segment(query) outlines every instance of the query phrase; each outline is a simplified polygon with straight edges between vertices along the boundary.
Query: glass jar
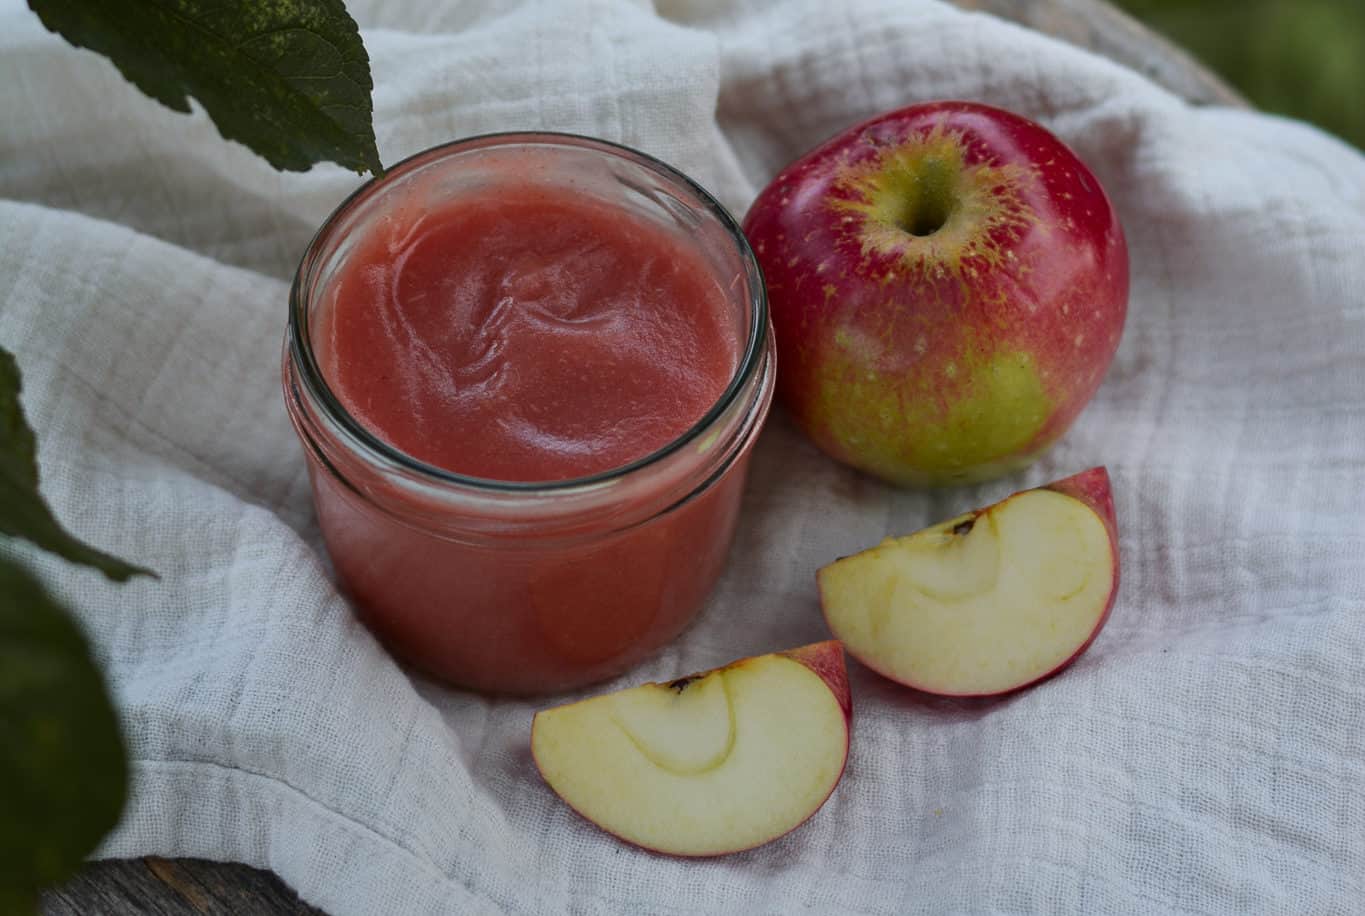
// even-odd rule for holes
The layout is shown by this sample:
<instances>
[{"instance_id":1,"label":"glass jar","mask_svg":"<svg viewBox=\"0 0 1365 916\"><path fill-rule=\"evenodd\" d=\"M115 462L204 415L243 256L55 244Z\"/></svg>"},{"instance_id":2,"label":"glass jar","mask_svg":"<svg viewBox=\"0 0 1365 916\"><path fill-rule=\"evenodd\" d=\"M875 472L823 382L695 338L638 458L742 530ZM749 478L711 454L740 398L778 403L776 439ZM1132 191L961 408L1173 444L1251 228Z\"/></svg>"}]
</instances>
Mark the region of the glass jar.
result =
<instances>
[{"instance_id":1,"label":"glass jar","mask_svg":"<svg viewBox=\"0 0 1365 916\"><path fill-rule=\"evenodd\" d=\"M396 656L451 684L494 693L533 694L566 690L621 673L671 641L698 613L724 566L738 516L749 453L771 404L775 368L771 328L760 270L736 222L707 192L673 168L636 151L600 140L554 133L514 133L458 141L419 153L363 186L328 218L303 256L293 284L283 364L286 405L305 452L321 531L339 580L367 625ZM727 388L707 413L676 440L628 465L588 477L545 483L521 483L467 477L419 461L386 443L348 414L328 384L310 333L325 316L328 284L370 226L387 214L449 201L463 194L496 193L499 182L526 180L527 156L538 162L534 180L553 182L653 221L705 258L732 307L740 356Z\"/></svg>"}]
</instances>

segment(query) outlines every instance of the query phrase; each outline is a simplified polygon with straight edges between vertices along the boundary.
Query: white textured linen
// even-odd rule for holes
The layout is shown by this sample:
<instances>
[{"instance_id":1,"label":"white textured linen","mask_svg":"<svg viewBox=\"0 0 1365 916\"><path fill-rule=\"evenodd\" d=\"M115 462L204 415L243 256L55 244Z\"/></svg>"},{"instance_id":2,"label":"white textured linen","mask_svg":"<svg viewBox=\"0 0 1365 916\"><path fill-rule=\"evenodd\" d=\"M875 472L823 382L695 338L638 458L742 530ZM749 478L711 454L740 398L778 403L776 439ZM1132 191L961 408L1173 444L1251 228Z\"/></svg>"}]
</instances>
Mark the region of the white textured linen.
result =
<instances>
[{"instance_id":1,"label":"white textured linen","mask_svg":"<svg viewBox=\"0 0 1365 916\"><path fill-rule=\"evenodd\" d=\"M576 0L513 3L352 0L373 61L376 132L385 162L457 136L514 128L570 129L637 146L682 167L740 213L775 169L835 131L881 110L942 96L984 100L1042 120L1082 155L1115 198L1130 239L1134 283L1126 336L1101 392L1060 445L1028 473L978 488L934 494L894 491L825 460L776 412L759 445L731 567L698 625L617 687L824 638L812 572L829 559L1027 486L1105 462L1114 477L1124 581L1111 622L1088 654L1060 678L998 703L936 702L854 670L855 732L850 768L833 798L807 826L769 847L708 862L675 861L622 846L576 817L539 782L527 752L532 702L494 702L412 678L378 648L335 591L322 558L300 451L282 408L278 372L288 279L314 228L359 179L333 166L280 176L243 148L222 142L204 115L179 116L142 97L101 57L69 49L14 0L0 18L0 339L20 360L48 498L79 535L162 574L121 588L25 550L24 555L81 614L116 690L136 764L135 797L101 856L178 855L237 860L269 868L331 913L1360 913L1365 897L1365 157L1309 127L1248 112L1192 109L1131 71L1023 29L926 0L772 2Z\"/></svg>"}]
</instances>

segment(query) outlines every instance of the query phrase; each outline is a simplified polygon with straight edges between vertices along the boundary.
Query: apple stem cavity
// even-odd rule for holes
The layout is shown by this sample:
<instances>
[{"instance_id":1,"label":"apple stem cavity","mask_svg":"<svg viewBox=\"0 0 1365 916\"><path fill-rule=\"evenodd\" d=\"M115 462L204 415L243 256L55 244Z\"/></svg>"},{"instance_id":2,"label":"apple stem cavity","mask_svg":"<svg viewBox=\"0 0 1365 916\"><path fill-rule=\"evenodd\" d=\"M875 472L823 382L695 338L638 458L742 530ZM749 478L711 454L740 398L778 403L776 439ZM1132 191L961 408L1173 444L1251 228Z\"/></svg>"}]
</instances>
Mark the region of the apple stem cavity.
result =
<instances>
[{"instance_id":1,"label":"apple stem cavity","mask_svg":"<svg viewBox=\"0 0 1365 916\"><path fill-rule=\"evenodd\" d=\"M961 169L960 163L951 163L936 157L930 157L923 160L912 184L915 192L907 198L904 212L896 221L896 225L909 234L916 237L928 237L942 229L953 214L957 195L955 176Z\"/></svg>"}]
</instances>

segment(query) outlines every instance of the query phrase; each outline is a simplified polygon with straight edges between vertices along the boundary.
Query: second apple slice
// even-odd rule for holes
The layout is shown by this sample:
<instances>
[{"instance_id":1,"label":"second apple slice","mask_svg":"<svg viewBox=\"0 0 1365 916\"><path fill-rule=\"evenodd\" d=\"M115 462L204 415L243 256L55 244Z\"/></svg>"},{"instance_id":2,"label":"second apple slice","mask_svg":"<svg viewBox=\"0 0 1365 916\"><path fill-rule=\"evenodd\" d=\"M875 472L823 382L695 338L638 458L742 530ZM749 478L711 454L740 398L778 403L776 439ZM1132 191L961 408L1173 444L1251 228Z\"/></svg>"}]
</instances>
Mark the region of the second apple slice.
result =
<instances>
[{"instance_id":1,"label":"second apple slice","mask_svg":"<svg viewBox=\"0 0 1365 916\"><path fill-rule=\"evenodd\" d=\"M839 560L817 572L821 601L829 627L855 658L892 680L932 693L957 696L994 695L1026 686L1060 669L1085 650L1107 619L1118 586L1119 564L1114 512L1107 471L1098 467L1044 487L1017 493L1001 502Z\"/></svg>"},{"instance_id":2,"label":"second apple slice","mask_svg":"<svg viewBox=\"0 0 1365 916\"><path fill-rule=\"evenodd\" d=\"M657 851L684 856L708 856L750 848L776 838L797 827L819 809L839 781L847 758L851 706L841 645L832 641L785 652L743 659L726 667L666 683L653 683L536 713L532 728L532 752L539 770L550 787L584 817L626 841Z\"/></svg>"}]
</instances>

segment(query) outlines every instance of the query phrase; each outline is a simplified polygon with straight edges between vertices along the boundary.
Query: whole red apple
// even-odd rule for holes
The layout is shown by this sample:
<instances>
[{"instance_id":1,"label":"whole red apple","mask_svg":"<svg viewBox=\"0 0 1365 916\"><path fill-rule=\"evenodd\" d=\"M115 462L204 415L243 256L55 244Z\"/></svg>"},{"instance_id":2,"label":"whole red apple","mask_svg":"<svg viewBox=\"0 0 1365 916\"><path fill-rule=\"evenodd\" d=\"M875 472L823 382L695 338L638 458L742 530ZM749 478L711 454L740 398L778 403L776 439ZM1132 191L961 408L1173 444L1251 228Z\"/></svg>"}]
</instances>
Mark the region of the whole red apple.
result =
<instances>
[{"instance_id":1,"label":"whole red apple","mask_svg":"<svg viewBox=\"0 0 1365 916\"><path fill-rule=\"evenodd\" d=\"M969 102L938 102L899 109L852 128L785 168L755 201L743 224L766 277L778 349L778 392L796 421L822 449L843 462L898 484L940 485L985 480L1024 467L1061 436L1095 393L1117 348L1126 313L1129 279L1127 249L1120 223L1098 180L1070 149L1040 125L1004 110Z\"/></svg>"}]
</instances>

